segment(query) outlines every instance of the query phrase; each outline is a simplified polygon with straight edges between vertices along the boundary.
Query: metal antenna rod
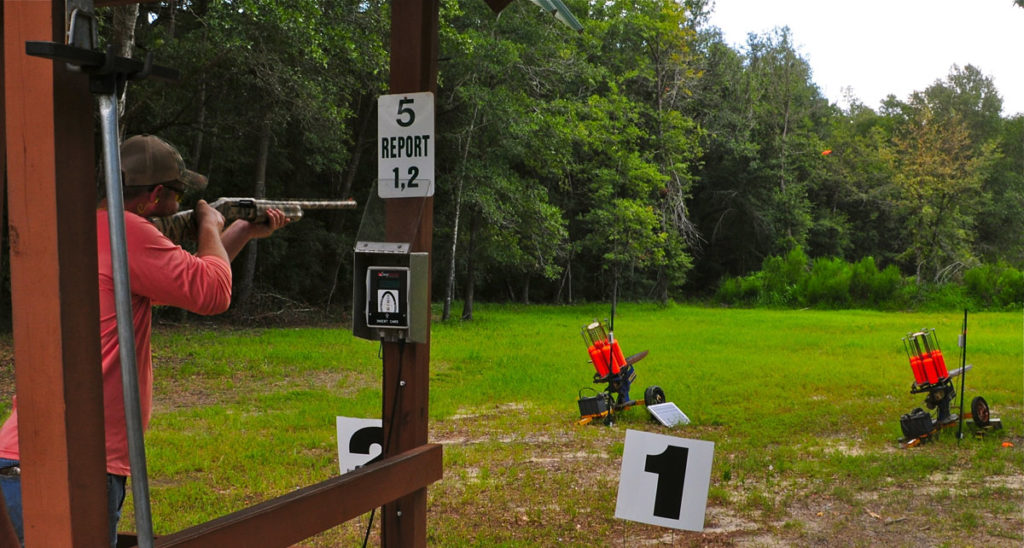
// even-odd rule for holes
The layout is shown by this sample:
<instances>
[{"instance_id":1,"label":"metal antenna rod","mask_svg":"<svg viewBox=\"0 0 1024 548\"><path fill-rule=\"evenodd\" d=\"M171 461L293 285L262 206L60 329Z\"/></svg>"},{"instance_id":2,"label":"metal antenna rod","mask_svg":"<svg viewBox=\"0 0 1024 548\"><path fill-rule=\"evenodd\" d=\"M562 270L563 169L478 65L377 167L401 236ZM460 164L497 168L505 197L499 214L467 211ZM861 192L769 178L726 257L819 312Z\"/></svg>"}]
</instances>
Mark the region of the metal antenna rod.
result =
<instances>
[{"instance_id":1,"label":"metal antenna rod","mask_svg":"<svg viewBox=\"0 0 1024 548\"><path fill-rule=\"evenodd\" d=\"M961 382L960 401L959 420L957 438L958 446L962 435L962 431L964 412L964 392L965 388L966 364L967 323L967 316L968 312L965 308L961 337Z\"/></svg>"}]
</instances>

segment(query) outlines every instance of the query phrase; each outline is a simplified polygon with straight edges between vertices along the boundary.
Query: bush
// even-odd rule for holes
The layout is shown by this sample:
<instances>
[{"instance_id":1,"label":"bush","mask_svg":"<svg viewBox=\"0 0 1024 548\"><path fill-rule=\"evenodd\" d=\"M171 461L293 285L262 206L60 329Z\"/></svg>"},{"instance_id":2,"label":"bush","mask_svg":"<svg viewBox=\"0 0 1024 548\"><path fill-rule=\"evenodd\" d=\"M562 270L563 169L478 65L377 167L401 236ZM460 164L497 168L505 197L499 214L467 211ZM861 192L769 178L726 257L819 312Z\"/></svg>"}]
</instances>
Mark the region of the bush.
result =
<instances>
[{"instance_id":1,"label":"bush","mask_svg":"<svg viewBox=\"0 0 1024 548\"><path fill-rule=\"evenodd\" d=\"M982 265L969 269L964 275L964 289L967 297L977 305L989 308L1004 308L1024 302L1024 274L1007 264L1001 262L994 265Z\"/></svg>"},{"instance_id":2,"label":"bush","mask_svg":"<svg viewBox=\"0 0 1024 548\"><path fill-rule=\"evenodd\" d=\"M749 278L726 278L721 284L714 297L715 302L734 305L746 305L753 304L756 300L759 291L757 287L744 283Z\"/></svg>"},{"instance_id":3,"label":"bush","mask_svg":"<svg viewBox=\"0 0 1024 548\"><path fill-rule=\"evenodd\" d=\"M967 296L963 286L955 283L923 283L919 284L908 284L906 293L911 296L906 301L911 308L928 311L961 310L965 308L977 309L976 304Z\"/></svg>"},{"instance_id":4,"label":"bush","mask_svg":"<svg viewBox=\"0 0 1024 548\"><path fill-rule=\"evenodd\" d=\"M809 306L824 308L848 308L852 307L890 309L902 308L921 299L922 295L916 286L908 289L905 279L895 265L890 265L880 272L872 257L866 257L855 263L849 263L836 258L822 258L811 261L802 249L797 246L784 257L769 257L762 263L762 270L742 277L724 279L714 298L715 302L728 305L786 307Z\"/></svg>"},{"instance_id":5,"label":"bush","mask_svg":"<svg viewBox=\"0 0 1024 548\"><path fill-rule=\"evenodd\" d=\"M784 257L768 257L763 261L761 271L742 277L724 279L714 297L714 301L721 304L739 305L790 306L798 304L797 289L803 282L807 275L808 258L801 248L797 247Z\"/></svg>"},{"instance_id":6,"label":"bush","mask_svg":"<svg viewBox=\"0 0 1024 548\"><path fill-rule=\"evenodd\" d=\"M853 306L874 306L891 309L900 307L899 297L900 291L904 284L904 279L895 265L889 265L883 270L879 272L873 257L868 256L862 259L851 266L850 293Z\"/></svg>"},{"instance_id":7,"label":"bush","mask_svg":"<svg viewBox=\"0 0 1024 548\"><path fill-rule=\"evenodd\" d=\"M997 282L996 303L1001 307L1015 307L1024 302L1024 273L1012 268L1007 268L1001 273Z\"/></svg>"},{"instance_id":8,"label":"bush","mask_svg":"<svg viewBox=\"0 0 1024 548\"><path fill-rule=\"evenodd\" d=\"M872 286L872 297L875 302L880 304L891 303L893 308L901 307L901 302L895 301L899 296L901 291L907 284L899 269L895 265L891 264L884 269L873 279Z\"/></svg>"},{"instance_id":9,"label":"bush","mask_svg":"<svg viewBox=\"0 0 1024 548\"><path fill-rule=\"evenodd\" d=\"M875 291L874 287L876 278L880 275L873 257L866 257L851 266L850 287L849 286L851 300L855 303L862 305L874 302L875 296Z\"/></svg>"},{"instance_id":10,"label":"bush","mask_svg":"<svg viewBox=\"0 0 1024 548\"><path fill-rule=\"evenodd\" d=\"M992 265L981 265L970 269L964 275L963 282L966 293L979 304L986 306L991 304L997 275L995 271L996 267Z\"/></svg>"},{"instance_id":11,"label":"bush","mask_svg":"<svg viewBox=\"0 0 1024 548\"><path fill-rule=\"evenodd\" d=\"M1003 309L1020 306L1024 301L1024 273L1002 262L992 265L980 265L969 270L964 274L962 283L911 283L911 278L905 278L894 264L880 271L872 257L865 257L855 263L849 263L837 258L821 258L810 261L802 249L796 248L783 257L769 257L763 262L761 271L745 276L724 280L714 298L716 302L728 305L786 307L804 306L836 309L857 307L889 310L910 309L934 311L969 308L974 309Z\"/></svg>"},{"instance_id":12,"label":"bush","mask_svg":"<svg viewBox=\"0 0 1024 548\"><path fill-rule=\"evenodd\" d=\"M799 299L796 290L804 281L807 275L809 259L800 247L796 247L787 254L785 258L777 257L768 257L763 261L760 281L761 285L761 291L758 300L760 304L772 306L786 306L798 304Z\"/></svg>"},{"instance_id":13,"label":"bush","mask_svg":"<svg viewBox=\"0 0 1024 548\"><path fill-rule=\"evenodd\" d=\"M802 288L801 297L805 304L809 306L821 306L825 308L849 308L851 299L850 292L851 271L847 263L839 259L819 259L814 261L810 274Z\"/></svg>"}]
</instances>

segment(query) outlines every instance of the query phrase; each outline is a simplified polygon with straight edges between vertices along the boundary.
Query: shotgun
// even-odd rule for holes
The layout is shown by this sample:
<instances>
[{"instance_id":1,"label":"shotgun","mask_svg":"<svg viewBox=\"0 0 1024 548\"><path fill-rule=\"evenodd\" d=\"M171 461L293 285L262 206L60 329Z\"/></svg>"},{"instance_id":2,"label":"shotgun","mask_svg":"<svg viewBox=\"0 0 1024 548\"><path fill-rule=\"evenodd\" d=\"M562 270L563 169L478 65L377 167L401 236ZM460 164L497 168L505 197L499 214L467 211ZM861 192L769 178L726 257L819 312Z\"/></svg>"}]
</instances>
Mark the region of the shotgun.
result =
<instances>
[{"instance_id":1,"label":"shotgun","mask_svg":"<svg viewBox=\"0 0 1024 548\"><path fill-rule=\"evenodd\" d=\"M225 217L225 226L238 219L254 222L267 222L266 211L270 209L279 209L292 221L300 220L305 210L330 210L353 209L357 206L355 200L321 200L317 201L305 200L267 200L243 197L223 197L209 204ZM186 241L195 241L197 228L193 210L186 210L167 217L150 218L151 222L174 243L180 244Z\"/></svg>"}]
</instances>

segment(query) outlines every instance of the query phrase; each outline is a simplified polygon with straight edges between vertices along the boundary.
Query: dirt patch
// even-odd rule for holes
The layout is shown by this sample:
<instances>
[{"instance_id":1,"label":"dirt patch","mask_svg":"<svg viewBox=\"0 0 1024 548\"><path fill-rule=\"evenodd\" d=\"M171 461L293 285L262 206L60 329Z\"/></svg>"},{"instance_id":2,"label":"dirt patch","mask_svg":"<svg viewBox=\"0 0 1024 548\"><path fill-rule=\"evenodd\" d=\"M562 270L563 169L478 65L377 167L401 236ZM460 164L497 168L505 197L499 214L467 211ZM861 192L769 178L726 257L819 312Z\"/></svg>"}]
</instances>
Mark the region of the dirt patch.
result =
<instances>
[{"instance_id":1,"label":"dirt patch","mask_svg":"<svg viewBox=\"0 0 1024 548\"><path fill-rule=\"evenodd\" d=\"M766 478L738 480L713 476L703 532L673 531L614 518L624 432L629 428L699 438L724 427L703 425L670 432L648 421L643 411L631 410L615 426L577 425L569 412L561 423L523 403L505 403L463 410L447 419L431 422L428 441L445 445L444 479L428 488L428 545L451 545L454 538L481 545L548 546L562 544L573 546L869 546L1020 546L1024 540L1024 477L1016 464L1000 474L984 475L968 469L938 470L918 482L902 482L896 477L880 486L862 490L842 477L814 481L778 472ZM232 402L255 393L343 386L367 386L374 383L350 371L335 370L304 373L268 382L243 372L230 379L177 375L184 362L161 354L157 363L156 413ZM368 519L363 517L307 540L303 545L328 547L354 545L361 541ZM859 457L902 451L894 446L871 450L863 443L838 437L827 441L817 455ZM14 392L13 357L10 347L0 344L0 401L9 402ZM1004 451L1024 451L1024 439L1008 432L1005 439L1015 446ZM999 410L1005 417L1022 411L1018 407ZM734 455L716 454L716 462L728 462ZM942 451L942 447L923 446L912 451ZM380 544L375 527L370 544Z\"/></svg>"},{"instance_id":2,"label":"dirt patch","mask_svg":"<svg viewBox=\"0 0 1024 548\"><path fill-rule=\"evenodd\" d=\"M851 442L839 441L832 441L826 450L826 454L836 454L844 456L859 456L864 454L864 450L862 445L858 445L856 441Z\"/></svg>"},{"instance_id":3,"label":"dirt patch","mask_svg":"<svg viewBox=\"0 0 1024 548\"><path fill-rule=\"evenodd\" d=\"M938 472L924 482L899 485L896 479L879 489L860 490L837 477L833 483L777 474L763 480L728 481L712 477L713 496L709 499L703 532L673 531L618 519L613 516L621 462L621 442L626 428L644 429L677 435L640 419L610 427L598 425L579 426L570 421L558 432L532 426L530 406L509 404L492 408L466 410L448 419L431 423L430 442L446 444L444 479L430 487L428 523L443 538L478 538L494 544L548 545L555 542L573 545L769 546L924 546L937 545L1020 546L1024 521L1019 508L1024 496L1024 478L1017 475L999 475L971 481L960 473ZM825 455L861 456L867 453L863 443L831 443ZM510 428L510 415L523 418Z\"/></svg>"}]
</instances>

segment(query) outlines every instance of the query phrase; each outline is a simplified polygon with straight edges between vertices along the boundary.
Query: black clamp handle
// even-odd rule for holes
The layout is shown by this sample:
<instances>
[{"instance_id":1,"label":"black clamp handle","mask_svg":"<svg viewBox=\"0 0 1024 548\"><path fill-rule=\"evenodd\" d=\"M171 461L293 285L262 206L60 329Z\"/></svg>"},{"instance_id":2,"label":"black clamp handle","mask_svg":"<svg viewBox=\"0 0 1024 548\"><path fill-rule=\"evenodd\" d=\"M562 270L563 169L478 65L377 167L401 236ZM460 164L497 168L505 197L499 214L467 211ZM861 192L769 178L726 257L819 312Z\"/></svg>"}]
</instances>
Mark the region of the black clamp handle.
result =
<instances>
[{"instance_id":1,"label":"black clamp handle","mask_svg":"<svg viewBox=\"0 0 1024 548\"><path fill-rule=\"evenodd\" d=\"M94 93L111 93L121 90L127 80L138 80L150 77L174 82L179 79L179 72L175 69L152 64L152 52L146 54L145 60L134 59L116 56L111 45L103 52L53 42L37 41L27 41L26 46L26 54L65 62L80 69L90 75L90 90Z\"/></svg>"}]
</instances>

